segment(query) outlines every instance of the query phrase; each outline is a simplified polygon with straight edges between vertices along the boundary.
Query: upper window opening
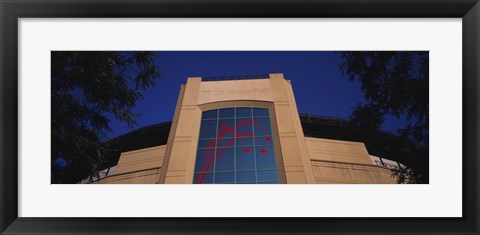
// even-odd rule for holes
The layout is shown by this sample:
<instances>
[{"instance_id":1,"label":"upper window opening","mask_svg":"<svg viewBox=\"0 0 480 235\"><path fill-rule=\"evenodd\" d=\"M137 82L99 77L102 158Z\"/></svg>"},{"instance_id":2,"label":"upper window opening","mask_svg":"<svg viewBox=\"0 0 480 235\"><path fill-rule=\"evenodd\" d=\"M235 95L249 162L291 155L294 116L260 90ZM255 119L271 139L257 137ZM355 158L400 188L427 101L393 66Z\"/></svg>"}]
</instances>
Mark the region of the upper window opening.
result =
<instances>
[{"instance_id":1,"label":"upper window opening","mask_svg":"<svg viewBox=\"0 0 480 235\"><path fill-rule=\"evenodd\" d=\"M275 158L272 134L269 111L267 108L245 107L236 107L234 108L226 108L206 111L202 113L202 116L193 183L200 184L254 184L261 183L274 184L278 183L278 175Z\"/></svg>"}]
</instances>

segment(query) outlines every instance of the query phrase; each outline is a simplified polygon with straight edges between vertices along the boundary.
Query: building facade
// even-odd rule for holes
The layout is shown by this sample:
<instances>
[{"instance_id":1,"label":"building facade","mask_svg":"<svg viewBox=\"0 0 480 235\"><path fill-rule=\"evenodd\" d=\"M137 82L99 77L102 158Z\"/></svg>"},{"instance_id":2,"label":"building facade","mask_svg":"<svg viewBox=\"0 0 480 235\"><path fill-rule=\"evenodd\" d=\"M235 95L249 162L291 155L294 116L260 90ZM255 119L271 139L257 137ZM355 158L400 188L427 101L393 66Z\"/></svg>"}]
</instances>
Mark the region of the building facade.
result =
<instances>
[{"instance_id":1,"label":"building facade","mask_svg":"<svg viewBox=\"0 0 480 235\"><path fill-rule=\"evenodd\" d=\"M305 137L296 104L291 82L285 79L283 74L271 74L262 76L227 78L223 79L192 77L181 87L174 116L168 137L167 144L125 152L121 154L117 165L104 177L93 183L146 184L223 184L235 183L258 184L262 183L269 184L393 184L397 182L390 169L395 167L395 162L387 166L383 164L382 159L369 154L364 143L320 138Z\"/></svg>"}]
</instances>

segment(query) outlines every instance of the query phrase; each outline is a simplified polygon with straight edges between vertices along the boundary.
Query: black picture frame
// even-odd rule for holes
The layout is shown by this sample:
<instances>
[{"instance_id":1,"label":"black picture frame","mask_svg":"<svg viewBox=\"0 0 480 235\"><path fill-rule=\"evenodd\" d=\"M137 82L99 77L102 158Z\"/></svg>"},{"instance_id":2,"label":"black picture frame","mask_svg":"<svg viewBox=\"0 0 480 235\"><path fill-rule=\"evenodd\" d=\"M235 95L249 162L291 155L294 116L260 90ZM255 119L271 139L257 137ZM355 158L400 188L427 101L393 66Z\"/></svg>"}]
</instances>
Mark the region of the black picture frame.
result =
<instances>
[{"instance_id":1,"label":"black picture frame","mask_svg":"<svg viewBox=\"0 0 480 235\"><path fill-rule=\"evenodd\" d=\"M458 1L442 0L356 0L257 0L221 0L142 0L99 1L87 0L0 0L1 25L0 110L0 168L1 178L0 231L5 234L42 233L44 234L95 233L127 234L136 233L284 233L357 234L361 233L400 234L446 233L451 234L476 234L480 233L479 222L479 159L478 155L479 137L479 82L480 6L477 0L462 0ZM463 218L457 218L32 218L18 217L18 166L17 162L18 144L18 23L18 18L49 18L52 17L79 18L166 17L331 17L340 18L364 17L411 18L462 18L463 62L463 95L463 157Z\"/></svg>"}]
</instances>

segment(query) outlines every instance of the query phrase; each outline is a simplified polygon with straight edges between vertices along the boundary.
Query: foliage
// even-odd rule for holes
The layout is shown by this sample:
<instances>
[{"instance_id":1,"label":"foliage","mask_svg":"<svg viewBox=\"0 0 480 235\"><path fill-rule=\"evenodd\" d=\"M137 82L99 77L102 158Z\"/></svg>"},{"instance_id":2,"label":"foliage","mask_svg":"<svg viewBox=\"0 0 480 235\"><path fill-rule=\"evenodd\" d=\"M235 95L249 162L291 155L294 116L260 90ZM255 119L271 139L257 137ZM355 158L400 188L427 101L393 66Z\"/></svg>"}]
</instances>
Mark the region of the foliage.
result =
<instances>
[{"instance_id":1,"label":"foliage","mask_svg":"<svg viewBox=\"0 0 480 235\"><path fill-rule=\"evenodd\" d=\"M340 65L343 75L348 77L351 81L359 81L366 101L357 105L351 116L352 122L362 128L373 130L379 130L387 115L392 115L398 118L406 115L408 123L405 128L399 130L401 141L395 146L403 146L399 149L394 149L402 161L409 168L396 171L400 183L428 183L428 136L429 92L429 53L425 51L410 52L406 51L397 52L389 51L376 52L372 51L357 51L353 52L341 52L343 61Z\"/></svg>"},{"instance_id":2,"label":"foliage","mask_svg":"<svg viewBox=\"0 0 480 235\"><path fill-rule=\"evenodd\" d=\"M75 183L98 172L106 164L109 148L104 142L107 133L111 131L109 117L113 117L130 126L134 126L136 114L132 110L138 100L142 99L142 92L147 88L155 85L155 81L160 77L161 72L155 63L156 54L152 52L84 51L52 51L51 56L51 136L52 146L51 151L52 183Z\"/></svg>"}]
</instances>

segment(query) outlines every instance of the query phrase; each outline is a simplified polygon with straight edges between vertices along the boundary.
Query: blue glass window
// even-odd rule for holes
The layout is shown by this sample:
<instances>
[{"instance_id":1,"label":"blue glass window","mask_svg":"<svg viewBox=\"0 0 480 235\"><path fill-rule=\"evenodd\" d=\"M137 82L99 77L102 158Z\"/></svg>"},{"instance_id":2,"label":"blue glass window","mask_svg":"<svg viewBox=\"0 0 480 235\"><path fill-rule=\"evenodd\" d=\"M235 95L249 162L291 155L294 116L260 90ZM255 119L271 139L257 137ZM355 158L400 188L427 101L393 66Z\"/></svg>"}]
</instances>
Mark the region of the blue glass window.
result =
<instances>
[{"instance_id":1,"label":"blue glass window","mask_svg":"<svg viewBox=\"0 0 480 235\"><path fill-rule=\"evenodd\" d=\"M236 108L236 116L237 118L244 117L251 118L252 116L252 108L242 107L238 107L240 108Z\"/></svg>"},{"instance_id":2,"label":"blue glass window","mask_svg":"<svg viewBox=\"0 0 480 235\"><path fill-rule=\"evenodd\" d=\"M203 112L202 119L202 120L209 119L217 119L218 115L218 110L209 110L211 111L207 111Z\"/></svg>"},{"instance_id":3,"label":"blue glass window","mask_svg":"<svg viewBox=\"0 0 480 235\"><path fill-rule=\"evenodd\" d=\"M250 147L254 146L254 138L252 137L238 137L235 139L236 145L236 147Z\"/></svg>"},{"instance_id":4,"label":"blue glass window","mask_svg":"<svg viewBox=\"0 0 480 235\"><path fill-rule=\"evenodd\" d=\"M253 108L253 116L258 117L268 117L269 115L268 109L262 108Z\"/></svg>"},{"instance_id":5,"label":"blue glass window","mask_svg":"<svg viewBox=\"0 0 480 235\"><path fill-rule=\"evenodd\" d=\"M202 120L201 124L200 133L200 137L201 139L210 138L214 138L216 137L217 129L216 131L217 125L217 120Z\"/></svg>"},{"instance_id":6,"label":"blue glass window","mask_svg":"<svg viewBox=\"0 0 480 235\"><path fill-rule=\"evenodd\" d=\"M218 122L218 133L217 138L222 139L228 139L233 138L235 134L234 131L234 123L235 123L234 119L220 119Z\"/></svg>"},{"instance_id":7,"label":"blue glass window","mask_svg":"<svg viewBox=\"0 0 480 235\"><path fill-rule=\"evenodd\" d=\"M233 108L223 108L225 109L220 109L219 112L219 118L233 118L234 116L235 109Z\"/></svg>"},{"instance_id":8,"label":"blue glass window","mask_svg":"<svg viewBox=\"0 0 480 235\"><path fill-rule=\"evenodd\" d=\"M258 136L271 136L271 130L270 121L269 117L254 117L253 120L255 125L254 126L254 131L257 137Z\"/></svg>"},{"instance_id":9,"label":"blue glass window","mask_svg":"<svg viewBox=\"0 0 480 235\"><path fill-rule=\"evenodd\" d=\"M265 147L261 146L263 147L257 147L255 150L256 168L259 169L263 170L270 169L276 169L275 159L274 156L273 147Z\"/></svg>"},{"instance_id":10,"label":"blue glass window","mask_svg":"<svg viewBox=\"0 0 480 235\"><path fill-rule=\"evenodd\" d=\"M235 108L227 108L205 111L202 116L193 183L198 184L255 184L259 183L274 184L278 184L278 177L269 112L267 108L237 107Z\"/></svg>"}]
</instances>

